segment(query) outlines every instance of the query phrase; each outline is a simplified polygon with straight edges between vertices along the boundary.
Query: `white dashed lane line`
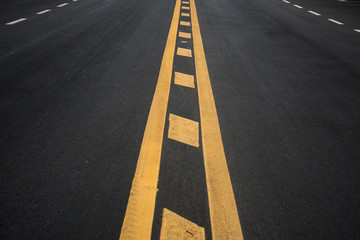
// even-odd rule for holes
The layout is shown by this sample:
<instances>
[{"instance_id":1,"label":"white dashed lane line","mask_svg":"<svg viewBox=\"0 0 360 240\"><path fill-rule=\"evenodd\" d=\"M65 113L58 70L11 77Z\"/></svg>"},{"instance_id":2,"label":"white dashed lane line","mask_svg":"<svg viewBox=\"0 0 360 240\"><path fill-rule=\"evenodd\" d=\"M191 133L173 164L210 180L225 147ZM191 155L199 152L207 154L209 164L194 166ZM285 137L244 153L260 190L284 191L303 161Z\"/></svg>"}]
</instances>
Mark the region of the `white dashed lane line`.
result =
<instances>
[{"instance_id":1,"label":"white dashed lane line","mask_svg":"<svg viewBox=\"0 0 360 240\"><path fill-rule=\"evenodd\" d=\"M321 16L321 14L310 10L307 11L312 14L317 16Z\"/></svg>"},{"instance_id":2,"label":"white dashed lane line","mask_svg":"<svg viewBox=\"0 0 360 240\"><path fill-rule=\"evenodd\" d=\"M6 23L6 25L11 25L24 21L28 19L26 18L21 18L16 20L15 20L11 22Z\"/></svg>"},{"instance_id":3,"label":"white dashed lane line","mask_svg":"<svg viewBox=\"0 0 360 240\"><path fill-rule=\"evenodd\" d=\"M59 8L64 6L68 5L68 3L64 3L56 6L59 7Z\"/></svg>"},{"instance_id":4,"label":"white dashed lane line","mask_svg":"<svg viewBox=\"0 0 360 240\"><path fill-rule=\"evenodd\" d=\"M48 9L41 11L35 14L40 15L41 15L51 11L51 9Z\"/></svg>"},{"instance_id":5,"label":"white dashed lane line","mask_svg":"<svg viewBox=\"0 0 360 240\"><path fill-rule=\"evenodd\" d=\"M331 18L328 18L328 22L329 21L338 25L344 25L344 23ZM319 13L311 10L307 10L307 12L313 15L318 16L323 16ZM299 5L295 4L292 5L295 7L301 9L303 9L303 7ZM281 1L288 4L290 3L290 1L284 0ZM360 29L352 29L356 32L360 33ZM340 1L342 0L337 0Z\"/></svg>"},{"instance_id":6,"label":"white dashed lane line","mask_svg":"<svg viewBox=\"0 0 360 240\"><path fill-rule=\"evenodd\" d=\"M330 18L328 20L336 24L340 25L344 25L344 23L338 21Z\"/></svg>"}]
</instances>

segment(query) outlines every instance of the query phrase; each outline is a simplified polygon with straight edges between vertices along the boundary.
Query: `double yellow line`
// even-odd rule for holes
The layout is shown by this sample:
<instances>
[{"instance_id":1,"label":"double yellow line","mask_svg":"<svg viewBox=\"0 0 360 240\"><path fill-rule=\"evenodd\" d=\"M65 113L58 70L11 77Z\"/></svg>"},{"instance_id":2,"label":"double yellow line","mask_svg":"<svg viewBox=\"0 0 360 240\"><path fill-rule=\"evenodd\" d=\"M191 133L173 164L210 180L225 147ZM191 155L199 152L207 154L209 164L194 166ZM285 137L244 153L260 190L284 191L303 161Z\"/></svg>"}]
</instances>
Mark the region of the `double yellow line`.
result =
<instances>
[{"instance_id":1,"label":"double yellow line","mask_svg":"<svg viewBox=\"0 0 360 240\"><path fill-rule=\"evenodd\" d=\"M167 108L173 71L173 64L179 20L181 0L177 0L163 57L157 84L145 130L132 187L120 236L120 240L136 239L143 240L151 239L152 226L154 214L161 155ZM202 144L206 177L212 233L213 239L243 239L243 237L232 187L225 156L218 119L206 61L195 4L194 0L190 0L190 7L196 74L200 111Z\"/></svg>"}]
</instances>

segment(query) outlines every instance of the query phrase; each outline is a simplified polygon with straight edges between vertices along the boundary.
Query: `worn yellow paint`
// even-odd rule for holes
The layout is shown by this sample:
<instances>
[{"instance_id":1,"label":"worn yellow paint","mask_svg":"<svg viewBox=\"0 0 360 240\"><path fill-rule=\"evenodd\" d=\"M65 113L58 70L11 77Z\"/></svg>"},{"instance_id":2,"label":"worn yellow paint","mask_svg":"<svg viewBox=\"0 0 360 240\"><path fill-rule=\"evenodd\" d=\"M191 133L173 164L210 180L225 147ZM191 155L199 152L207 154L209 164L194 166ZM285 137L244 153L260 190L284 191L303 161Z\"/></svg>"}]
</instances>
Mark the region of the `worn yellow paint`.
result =
<instances>
[{"instance_id":1,"label":"worn yellow paint","mask_svg":"<svg viewBox=\"0 0 360 240\"><path fill-rule=\"evenodd\" d=\"M180 21L180 25L185 26L190 26L190 22L186 21Z\"/></svg>"},{"instance_id":2,"label":"worn yellow paint","mask_svg":"<svg viewBox=\"0 0 360 240\"><path fill-rule=\"evenodd\" d=\"M179 32L178 36L179 34L179 37L191 39L191 33Z\"/></svg>"},{"instance_id":3,"label":"worn yellow paint","mask_svg":"<svg viewBox=\"0 0 360 240\"><path fill-rule=\"evenodd\" d=\"M182 4L189 4L189 1L182 1Z\"/></svg>"},{"instance_id":4,"label":"worn yellow paint","mask_svg":"<svg viewBox=\"0 0 360 240\"><path fill-rule=\"evenodd\" d=\"M192 222L165 208L163 210L162 226L161 227L160 240L205 240L205 232L203 228Z\"/></svg>"},{"instance_id":5,"label":"worn yellow paint","mask_svg":"<svg viewBox=\"0 0 360 240\"><path fill-rule=\"evenodd\" d=\"M182 6L181 9L189 10L190 8L187 6Z\"/></svg>"},{"instance_id":6,"label":"worn yellow paint","mask_svg":"<svg viewBox=\"0 0 360 240\"><path fill-rule=\"evenodd\" d=\"M212 235L214 240L233 239L243 240L243 236L232 186L223 146L218 118L209 75L203 46L198 19L194 0L190 0L192 23L194 54L198 92L200 110L202 143L207 186L210 215Z\"/></svg>"},{"instance_id":7,"label":"worn yellow paint","mask_svg":"<svg viewBox=\"0 0 360 240\"><path fill-rule=\"evenodd\" d=\"M169 125L168 138L196 147L200 146L199 145L199 123L194 121L171 114L169 116Z\"/></svg>"},{"instance_id":8,"label":"worn yellow paint","mask_svg":"<svg viewBox=\"0 0 360 240\"><path fill-rule=\"evenodd\" d=\"M188 13L183 13L182 11L181 16L188 17L190 17L190 14Z\"/></svg>"},{"instance_id":9,"label":"worn yellow paint","mask_svg":"<svg viewBox=\"0 0 360 240\"><path fill-rule=\"evenodd\" d=\"M178 72L175 72L175 76L174 80L175 84L191 88L195 88L194 80L194 76L192 75L182 73Z\"/></svg>"},{"instance_id":10,"label":"worn yellow paint","mask_svg":"<svg viewBox=\"0 0 360 240\"><path fill-rule=\"evenodd\" d=\"M189 49L178 47L177 50L177 55L188 57L192 57L192 51Z\"/></svg>"},{"instance_id":11,"label":"worn yellow paint","mask_svg":"<svg viewBox=\"0 0 360 240\"><path fill-rule=\"evenodd\" d=\"M158 179L160 167L160 163L162 146L165 122L172 75L173 61L175 49L180 13L180 6L181 0L177 0L175 6L174 13L171 24L163 57L156 87L149 114L141 146L135 174L132 185L125 216L120 235L120 240L136 239L137 240L150 240L154 213Z\"/></svg>"}]
</instances>

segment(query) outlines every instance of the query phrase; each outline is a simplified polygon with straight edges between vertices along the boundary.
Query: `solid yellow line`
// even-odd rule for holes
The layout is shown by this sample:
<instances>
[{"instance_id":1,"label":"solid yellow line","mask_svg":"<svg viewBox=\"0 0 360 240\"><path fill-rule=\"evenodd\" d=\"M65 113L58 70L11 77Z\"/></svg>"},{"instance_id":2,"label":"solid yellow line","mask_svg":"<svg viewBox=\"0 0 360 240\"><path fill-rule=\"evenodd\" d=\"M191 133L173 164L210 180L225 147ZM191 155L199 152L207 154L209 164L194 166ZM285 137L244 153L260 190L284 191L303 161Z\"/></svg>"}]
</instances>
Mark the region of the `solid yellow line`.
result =
<instances>
[{"instance_id":1,"label":"solid yellow line","mask_svg":"<svg viewBox=\"0 0 360 240\"><path fill-rule=\"evenodd\" d=\"M200 110L203 151L207 186L211 225L213 239L217 240L230 239L243 239L243 237L236 204L228 169L222 141L219 123L209 76L198 20L195 3L194 0L190 0L190 6L192 18L193 43L194 47L194 54L198 91Z\"/></svg>"},{"instance_id":2,"label":"solid yellow line","mask_svg":"<svg viewBox=\"0 0 360 240\"><path fill-rule=\"evenodd\" d=\"M156 197L159 172L164 129L172 75L173 61L175 50L180 11L180 6L181 0L177 0L176 3L164 53L157 84L147 122L135 173L129 198L125 216L120 235L121 240L133 239L138 240L144 240L151 239L152 225L153 221Z\"/></svg>"}]
</instances>

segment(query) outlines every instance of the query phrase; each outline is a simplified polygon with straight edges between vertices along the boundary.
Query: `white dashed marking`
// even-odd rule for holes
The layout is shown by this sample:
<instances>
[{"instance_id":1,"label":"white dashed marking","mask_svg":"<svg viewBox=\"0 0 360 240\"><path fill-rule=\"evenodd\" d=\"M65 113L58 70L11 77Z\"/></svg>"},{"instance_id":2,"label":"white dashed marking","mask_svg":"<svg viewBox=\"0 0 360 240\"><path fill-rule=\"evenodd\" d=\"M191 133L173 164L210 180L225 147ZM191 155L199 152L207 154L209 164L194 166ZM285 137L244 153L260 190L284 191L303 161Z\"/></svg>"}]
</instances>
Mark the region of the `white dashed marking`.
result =
<instances>
[{"instance_id":1,"label":"white dashed marking","mask_svg":"<svg viewBox=\"0 0 360 240\"><path fill-rule=\"evenodd\" d=\"M333 19L327 19L330 21L336 24L340 25L344 25L344 23L338 21Z\"/></svg>"},{"instance_id":2,"label":"white dashed marking","mask_svg":"<svg viewBox=\"0 0 360 240\"><path fill-rule=\"evenodd\" d=\"M45 10L44 10L37 13L35 14L39 15L52 11L49 9Z\"/></svg>"},{"instance_id":3,"label":"white dashed marking","mask_svg":"<svg viewBox=\"0 0 360 240\"><path fill-rule=\"evenodd\" d=\"M6 23L6 25L11 25L24 21L28 19L26 18L20 18L20 19L10 22Z\"/></svg>"},{"instance_id":4,"label":"white dashed marking","mask_svg":"<svg viewBox=\"0 0 360 240\"><path fill-rule=\"evenodd\" d=\"M294 4L292 5L297 8L302 9L304 7Z\"/></svg>"},{"instance_id":5,"label":"white dashed marking","mask_svg":"<svg viewBox=\"0 0 360 240\"><path fill-rule=\"evenodd\" d=\"M62 4L56 6L58 7L62 7L68 5L68 3L64 3Z\"/></svg>"},{"instance_id":6,"label":"white dashed marking","mask_svg":"<svg viewBox=\"0 0 360 240\"><path fill-rule=\"evenodd\" d=\"M360 29L354 29L354 31L360 33Z\"/></svg>"},{"instance_id":7,"label":"white dashed marking","mask_svg":"<svg viewBox=\"0 0 360 240\"><path fill-rule=\"evenodd\" d=\"M321 16L322 15L318 13L310 10L308 12L312 14L317 16Z\"/></svg>"},{"instance_id":8,"label":"white dashed marking","mask_svg":"<svg viewBox=\"0 0 360 240\"><path fill-rule=\"evenodd\" d=\"M289 4L290 2L286 0L284 0L282 1Z\"/></svg>"}]
</instances>

